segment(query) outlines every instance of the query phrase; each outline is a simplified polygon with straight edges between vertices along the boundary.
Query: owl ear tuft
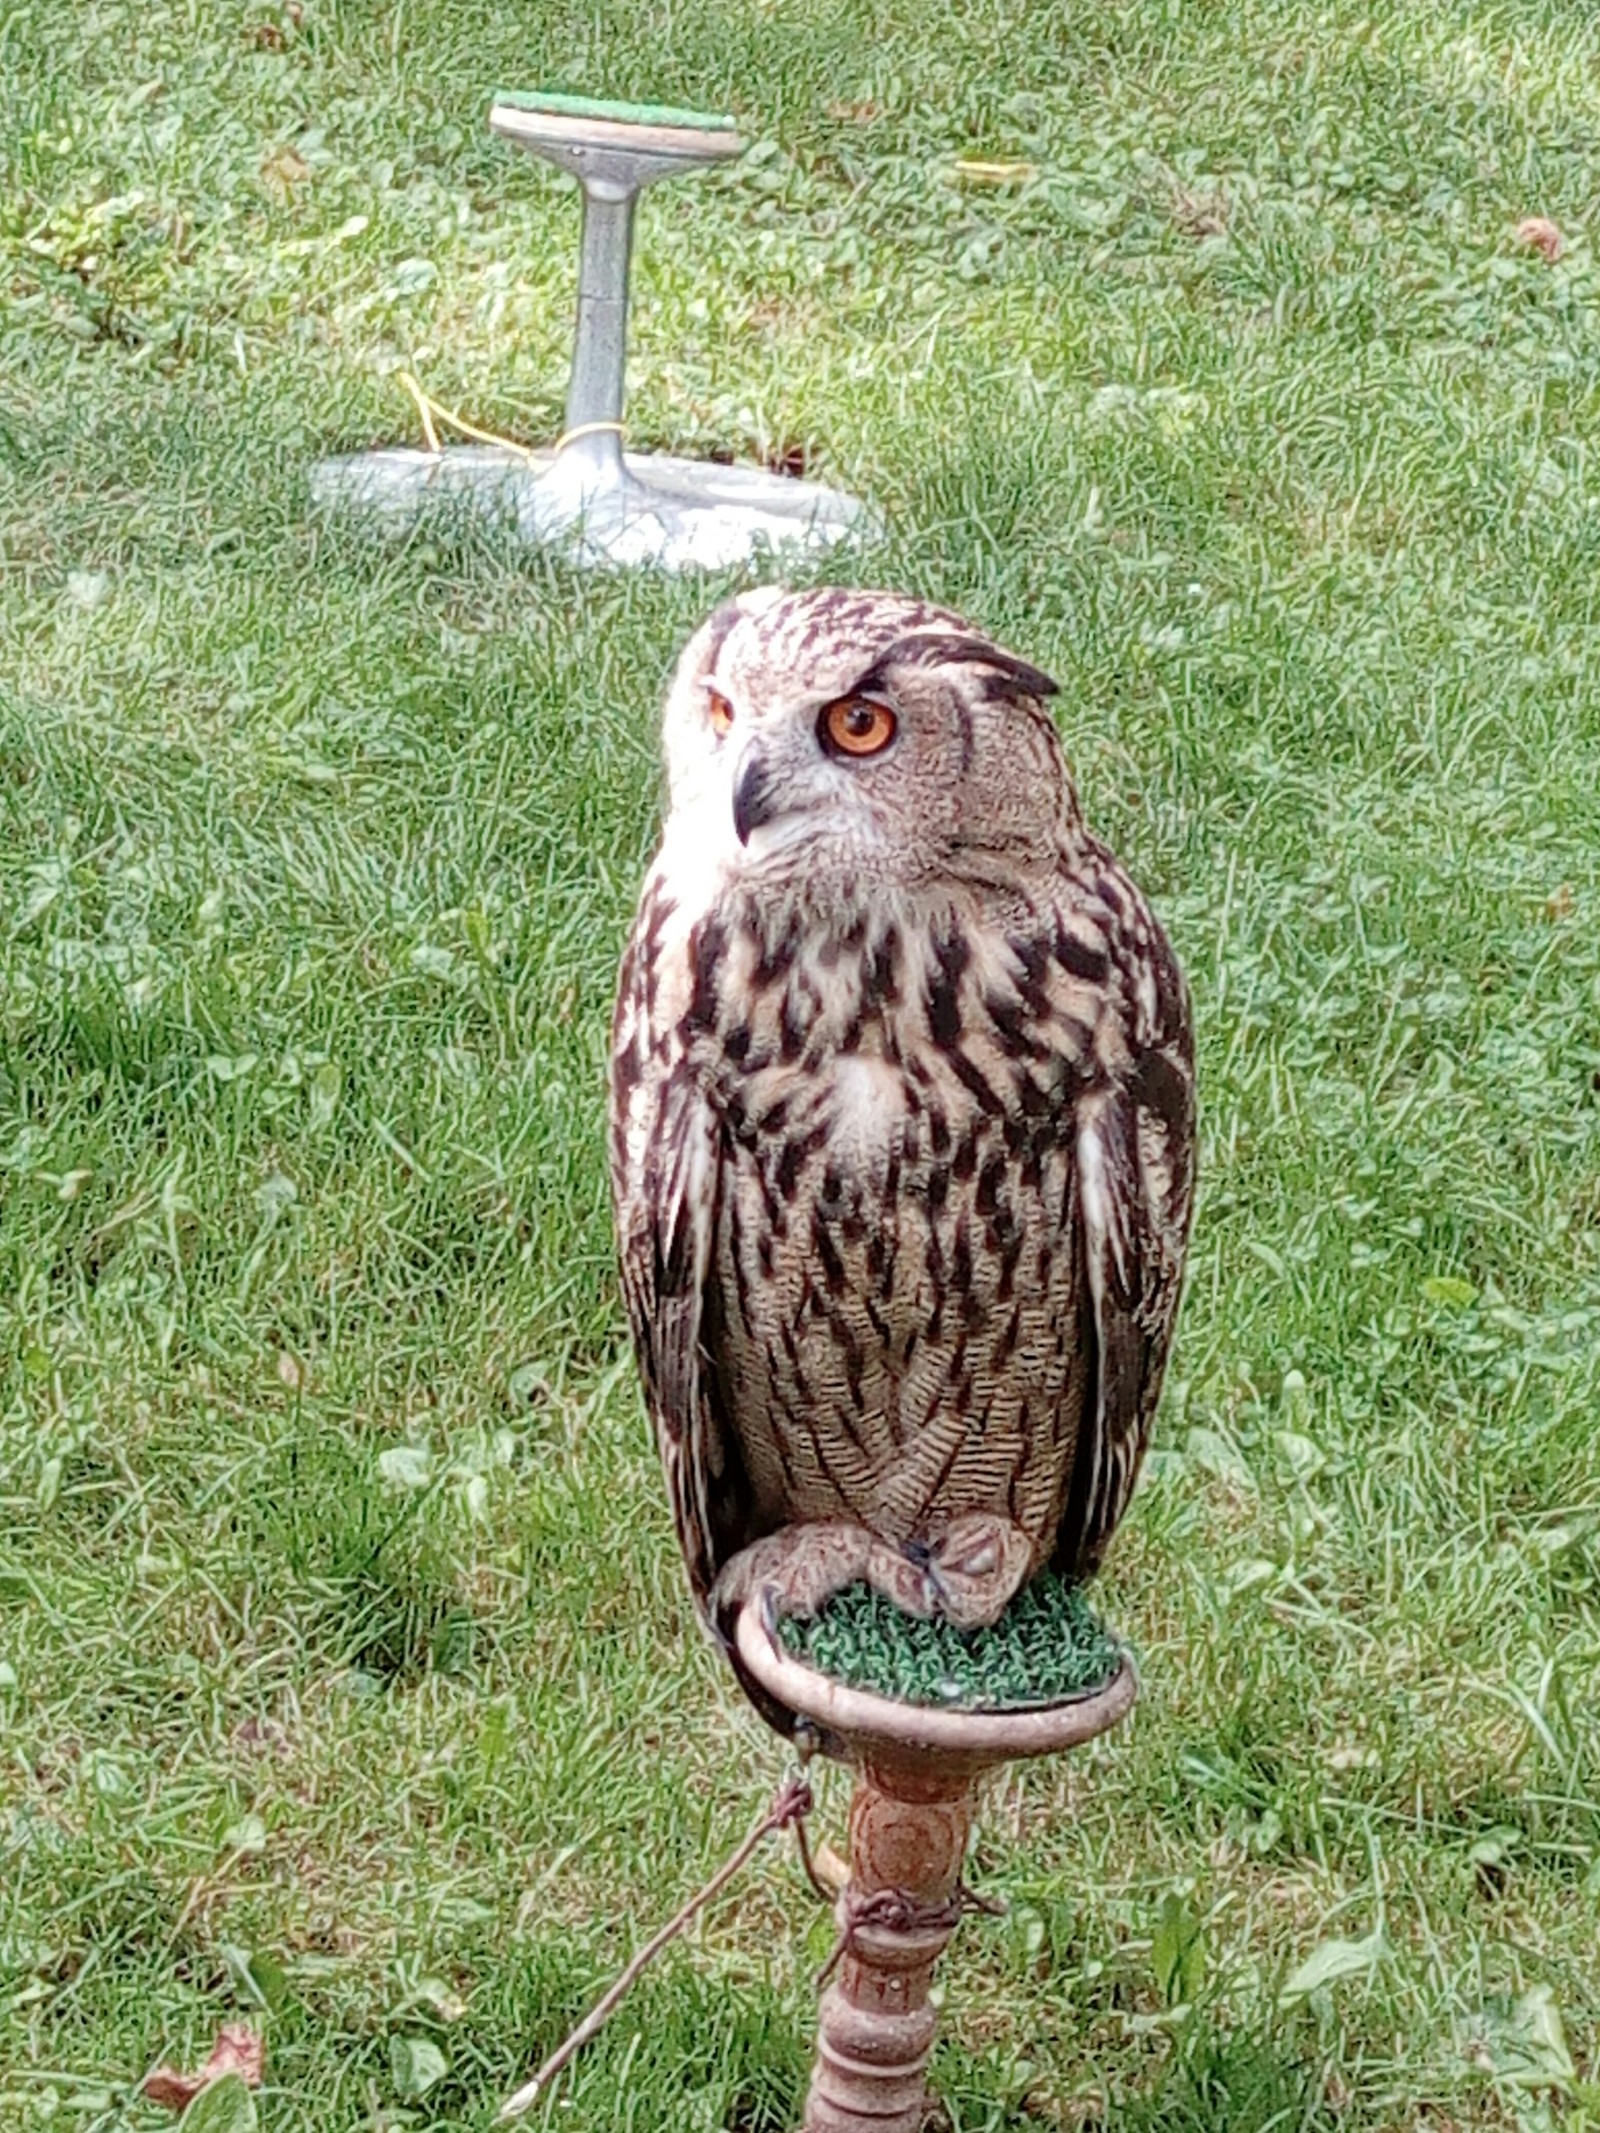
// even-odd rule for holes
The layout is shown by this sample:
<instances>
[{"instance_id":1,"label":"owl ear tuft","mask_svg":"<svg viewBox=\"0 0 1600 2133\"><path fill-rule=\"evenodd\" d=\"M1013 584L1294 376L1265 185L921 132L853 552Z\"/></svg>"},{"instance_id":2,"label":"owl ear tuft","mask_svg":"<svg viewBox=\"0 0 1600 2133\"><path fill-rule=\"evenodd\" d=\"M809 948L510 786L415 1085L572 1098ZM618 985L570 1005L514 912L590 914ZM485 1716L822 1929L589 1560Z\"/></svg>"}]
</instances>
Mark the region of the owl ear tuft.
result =
<instances>
[{"instance_id":1,"label":"owl ear tuft","mask_svg":"<svg viewBox=\"0 0 1600 2133\"><path fill-rule=\"evenodd\" d=\"M947 631L916 632L896 640L875 661L871 669L854 684L855 691L866 692L883 685L894 668L909 666L930 667L955 665L983 668L994 677L991 692L1009 700L1024 697L1040 701L1059 693L1059 685L1042 670L980 635Z\"/></svg>"}]
</instances>

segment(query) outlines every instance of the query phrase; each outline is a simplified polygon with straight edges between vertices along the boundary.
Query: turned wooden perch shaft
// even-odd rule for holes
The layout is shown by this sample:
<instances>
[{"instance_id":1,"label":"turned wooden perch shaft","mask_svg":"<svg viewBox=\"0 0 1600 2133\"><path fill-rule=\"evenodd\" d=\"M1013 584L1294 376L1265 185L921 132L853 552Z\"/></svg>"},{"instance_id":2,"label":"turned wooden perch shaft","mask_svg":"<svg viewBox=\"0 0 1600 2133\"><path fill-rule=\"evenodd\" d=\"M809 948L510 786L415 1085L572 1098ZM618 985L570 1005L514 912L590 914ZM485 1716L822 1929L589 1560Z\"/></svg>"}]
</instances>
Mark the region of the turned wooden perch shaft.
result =
<instances>
[{"instance_id":1,"label":"turned wooden perch shaft","mask_svg":"<svg viewBox=\"0 0 1600 2133\"><path fill-rule=\"evenodd\" d=\"M933 1970L959 1919L958 1893L971 1818L973 1782L969 1776L933 1771L921 1777L867 1763L857 1770L850 1811L851 1879L836 1908L843 1944L838 1967L821 2003L817 2052L803 2133L918 2133L930 2108L924 2073L934 2042L937 2015L929 1999Z\"/></svg>"}]
</instances>

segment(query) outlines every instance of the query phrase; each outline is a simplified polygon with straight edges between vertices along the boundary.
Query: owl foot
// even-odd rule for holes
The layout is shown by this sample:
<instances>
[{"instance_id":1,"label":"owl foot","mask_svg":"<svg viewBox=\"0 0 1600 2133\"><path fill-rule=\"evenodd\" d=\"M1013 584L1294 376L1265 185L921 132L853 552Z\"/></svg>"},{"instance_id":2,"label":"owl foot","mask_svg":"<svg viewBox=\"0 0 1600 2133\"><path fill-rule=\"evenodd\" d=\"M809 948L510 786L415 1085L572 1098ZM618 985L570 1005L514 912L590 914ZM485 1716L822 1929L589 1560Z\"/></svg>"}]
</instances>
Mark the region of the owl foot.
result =
<instances>
[{"instance_id":1,"label":"owl foot","mask_svg":"<svg viewBox=\"0 0 1600 2133\"><path fill-rule=\"evenodd\" d=\"M713 1591L713 1608L719 1616L732 1615L747 1598L763 1595L776 1616L806 1619L819 1614L830 1598L853 1583L865 1580L908 1612L926 1616L929 1611L925 1567L857 1525L836 1521L795 1525L768 1536L744 1550L724 1568Z\"/></svg>"},{"instance_id":2,"label":"owl foot","mask_svg":"<svg viewBox=\"0 0 1600 2133\"><path fill-rule=\"evenodd\" d=\"M776 1616L810 1619L822 1611L829 1599L853 1583L864 1580L904 1612L922 1618L944 1618L963 1631L988 1625L998 1618L1031 1569L1034 1549L1020 1529L996 1515L973 1513L958 1517L931 1542L890 1543L853 1524L840 1521L802 1524L782 1529L745 1549L724 1568L713 1593L714 1613L730 1618L747 1599L762 1594Z\"/></svg>"},{"instance_id":3,"label":"owl foot","mask_svg":"<svg viewBox=\"0 0 1600 2133\"><path fill-rule=\"evenodd\" d=\"M922 1555L927 1604L913 1611L941 1617L963 1631L989 1626L998 1619L1032 1568L1035 1549L1025 1533L1010 1521L991 1513L967 1513L956 1518L931 1542L910 1545L906 1553Z\"/></svg>"}]
</instances>

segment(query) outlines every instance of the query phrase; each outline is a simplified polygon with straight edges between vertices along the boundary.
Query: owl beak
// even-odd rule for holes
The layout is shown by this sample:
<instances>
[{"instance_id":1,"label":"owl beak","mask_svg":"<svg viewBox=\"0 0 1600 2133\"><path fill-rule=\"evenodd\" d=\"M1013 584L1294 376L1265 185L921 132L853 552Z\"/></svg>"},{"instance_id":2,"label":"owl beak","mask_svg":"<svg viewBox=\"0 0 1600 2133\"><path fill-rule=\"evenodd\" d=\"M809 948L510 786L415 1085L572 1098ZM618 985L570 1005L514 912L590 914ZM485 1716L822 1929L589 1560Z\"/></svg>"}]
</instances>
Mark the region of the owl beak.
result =
<instances>
[{"instance_id":1,"label":"owl beak","mask_svg":"<svg viewBox=\"0 0 1600 2133\"><path fill-rule=\"evenodd\" d=\"M747 846L752 830L774 818L780 811L771 767L760 751L752 746L742 761L735 782L733 809L734 825L740 844Z\"/></svg>"}]
</instances>

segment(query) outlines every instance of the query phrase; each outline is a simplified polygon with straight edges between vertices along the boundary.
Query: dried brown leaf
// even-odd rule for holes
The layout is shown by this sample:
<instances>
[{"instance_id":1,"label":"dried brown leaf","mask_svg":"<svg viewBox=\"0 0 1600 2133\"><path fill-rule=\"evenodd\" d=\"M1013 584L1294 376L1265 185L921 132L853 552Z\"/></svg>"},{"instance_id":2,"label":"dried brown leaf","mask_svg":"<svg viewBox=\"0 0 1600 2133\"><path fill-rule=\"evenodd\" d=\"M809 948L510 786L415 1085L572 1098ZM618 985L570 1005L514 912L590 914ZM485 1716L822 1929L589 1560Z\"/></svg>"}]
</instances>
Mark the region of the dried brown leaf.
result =
<instances>
[{"instance_id":1,"label":"dried brown leaf","mask_svg":"<svg viewBox=\"0 0 1600 2133\"><path fill-rule=\"evenodd\" d=\"M183 2112L202 2090L229 2074L236 2074L250 2087L260 2087L264 2073L264 2042L261 2034L246 2024L226 2024L221 2027L209 2058L201 2068L189 2074L169 2065L160 2065L145 2078L141 2092L146 2100Z\"/></svg>"},{"instance_id":2,"label":"dried brown leaf","mask_svg":"<svg viewBox=\"0 0 1600 2133\"><path fill-rule=\"evenodd\" d=\"M1226 195L1219 191L1178 189L1173 192L1170 209L1173 222L1182 233L1196 239L1224 235L1228 227L1231 205Z\"/></svg>"},{"instance_id":3,"label":"dried brown leaf","mask_svg":"<svg viewBox=\"0 0 1600 2133\"><path fill-rule=\"evenodd\" d=\"M259 169L260 178L267 188L280 196L287 195L292 188L309 180L311 176L311 167L291 146L283 145L263 159Z\"/></svg>"},{"instance_id":4,"label":"dried brown leaf","mask_svg":"<svg viewBox=\"0 0 1600 2133\"><path fill-rule=\"evenodd\" d=\"M1515 234L1519 243L1539 252L1550 264L1560 260L1565 248L1565 240L1558 226L1548 218L1536 216L1523 219L1517 226Z\"/></svg>"},{"instance_id":5,"label":"dried brown leaf","mask_svg":"<svg viewBox=\"0 0 1600 2133\"><path fill-rule=\"evenodd\" d=\"M241 1722L231 1737L237 1746L259 1753L271 1753L282 1756L290 1753L292 1744L287 1730L277 1721L252 1715Z\"/></svg>"}]
</instances>

